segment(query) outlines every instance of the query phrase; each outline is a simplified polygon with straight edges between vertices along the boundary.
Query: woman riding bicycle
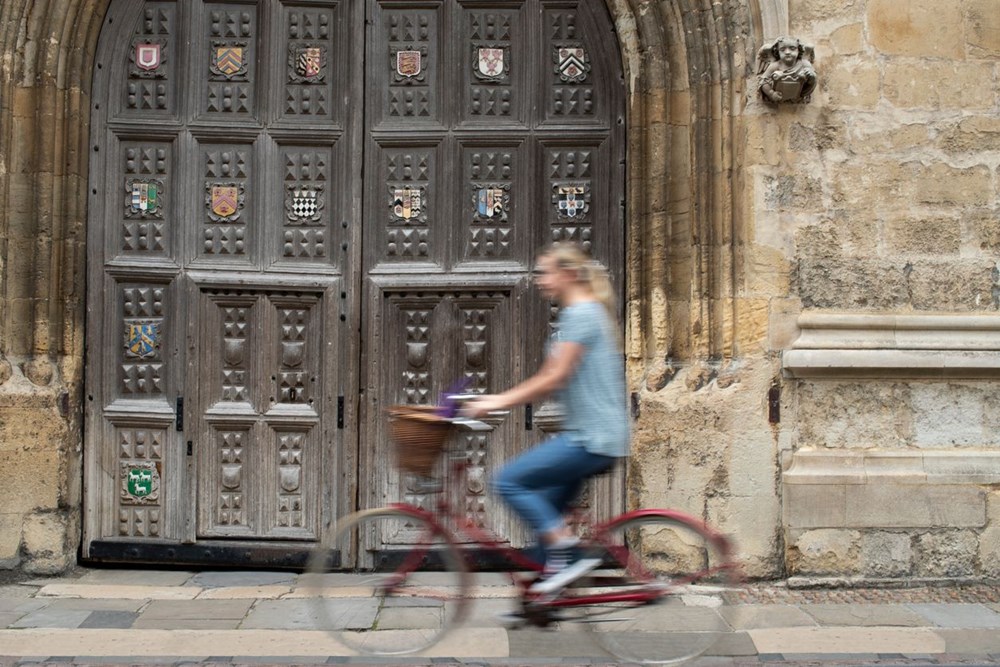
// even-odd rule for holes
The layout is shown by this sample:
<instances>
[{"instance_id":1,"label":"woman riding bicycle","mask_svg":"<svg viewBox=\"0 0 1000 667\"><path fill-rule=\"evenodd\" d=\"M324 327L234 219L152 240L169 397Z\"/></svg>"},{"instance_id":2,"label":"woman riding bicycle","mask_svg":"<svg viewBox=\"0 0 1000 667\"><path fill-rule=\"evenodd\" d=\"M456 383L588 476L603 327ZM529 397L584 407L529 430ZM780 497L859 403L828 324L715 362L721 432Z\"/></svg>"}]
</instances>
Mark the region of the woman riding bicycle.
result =
<instances>
[{"instance_id":1,"label":"woman riding bicycle","mask_svg":"<svg viewBox=\"0 0 1000 667\"><path fill-rule=\"evenodd\" d=\"M472 417L542 400L556 391L565 410L564 431L518 456L501 470L493 482L494 490L533 528L547 552L543 577L530 588L535 593L553 593L601 564L598 559L573 559L578 539L566 523L563 515L587 478L612 468L618 459L628 455L629 431L623 361L610 282L606 269L574 244L560 243L547 247L538 254L532 276L544 296L560 305L557 327L548 345L545 361L533 376L500 394L482 396L468 403L463 412Z\"/></svg>"}]
</instances>

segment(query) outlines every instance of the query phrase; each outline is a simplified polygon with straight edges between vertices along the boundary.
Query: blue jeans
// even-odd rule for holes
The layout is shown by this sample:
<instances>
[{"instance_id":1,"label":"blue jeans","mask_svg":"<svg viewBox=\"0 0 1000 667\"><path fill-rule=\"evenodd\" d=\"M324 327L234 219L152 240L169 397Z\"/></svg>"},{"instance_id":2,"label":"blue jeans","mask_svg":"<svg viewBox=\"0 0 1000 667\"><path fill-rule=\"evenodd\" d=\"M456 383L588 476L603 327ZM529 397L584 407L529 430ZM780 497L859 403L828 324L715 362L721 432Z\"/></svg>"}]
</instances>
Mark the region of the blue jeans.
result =
<instances>
[{"instance_id":1,"label":"blue jeans","mask_svg":"<svg viewBox=\"0 0 1000 667\"><path fill-rule=\"evenodd\" d=\"M567 434L559 434L522 454L508 463L494 478L493 489L540 535L563 526L563 514L576 497L586 479L611 468L617 458L588 452L584 447L570 439Z\"/></svg>"}]
</instances>

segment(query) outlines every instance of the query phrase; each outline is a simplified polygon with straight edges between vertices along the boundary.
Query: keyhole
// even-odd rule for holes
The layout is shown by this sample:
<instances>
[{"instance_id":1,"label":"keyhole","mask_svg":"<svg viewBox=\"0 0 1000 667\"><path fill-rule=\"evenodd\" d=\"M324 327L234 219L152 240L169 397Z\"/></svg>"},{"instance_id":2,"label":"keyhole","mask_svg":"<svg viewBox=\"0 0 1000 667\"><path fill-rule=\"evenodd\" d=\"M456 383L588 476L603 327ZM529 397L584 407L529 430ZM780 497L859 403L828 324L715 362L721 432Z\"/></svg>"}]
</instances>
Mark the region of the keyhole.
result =
<instances>
[{"instance_id":1,"label":"keyhole","mask_svg":"<svg viewBox=\"0 0 1000 667\"><path fill-rule=\"evenodd\" d=\"M297 391L295 387L289 389L289 398L290 402L295 402L297 395Z\"/></svg>"}]
</instances>

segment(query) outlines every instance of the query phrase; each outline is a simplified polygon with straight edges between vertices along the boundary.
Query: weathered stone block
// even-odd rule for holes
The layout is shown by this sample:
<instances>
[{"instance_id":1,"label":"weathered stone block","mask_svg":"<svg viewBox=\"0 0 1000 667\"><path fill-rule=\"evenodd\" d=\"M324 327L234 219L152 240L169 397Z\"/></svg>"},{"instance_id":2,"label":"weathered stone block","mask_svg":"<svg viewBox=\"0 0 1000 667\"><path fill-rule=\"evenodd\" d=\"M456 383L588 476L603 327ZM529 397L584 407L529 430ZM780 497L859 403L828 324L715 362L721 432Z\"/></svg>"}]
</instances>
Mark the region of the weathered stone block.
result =
<instances>
[{"instance_id":1,"label":"weathered stone block","mask_svg":"<svg viewBox=\"0 0 1000 667\"><path fill-rule=\"evenodd\" d=\"M849 487L846 501L845 525L860 528L928 528L983 527L985 523L985 494L980 488L964 485L900 484L881 482Z\"/></svg>"},{"instance_id":2,"label":"weathered stone block","mask_svg":"<svg viewBox=\"0 0 1000 667\"><path fill-rule=\"evenodd\" d=\"M24 523L23 540L25 559L24 570L35 573L54 573L63 571L70 563L73 556L67 542L70 527L65 515L53 512L39 512L27 516Z\"/></svg>"},{"instance_id":3,"label":"weathered stone block","mask_svg":"<svg viewBox=\"0 0 1000 667\"><path fill-rule=\"evenodd\" d=\"M905 307L910 299L903 263L871 258L844 258L800 258L793 276L793 285L796 289L795 293L802 301L804 308L834 308L868 310L889 310Z\"/></svg>"},{"instance_id":4,"label":"weathered stone block","mask_svg":"<svg viewBox=\"0 0 1000 667\"><path fill-rule=\"evenodd\" d=\"M19 555L22 539L22 529L23 515L19 513L1 513L0 518L0 569L11 569L19 563Z\"/></svg>"},{"instance_id":5,"label":"weathered stone block","mask_svg":"<svg viewBox=\"0 0 1000 667\"><path fill-rule=\"evenodd\" d=\"M984 405L984 394L981 387L952 383L933 383L929 384L915 383L911 389L913 416L913 444L919 447L937 448L959 446L982 446L995 443L1000 434L988 434L984 430L985 411L994 411L994 406Z\"/></svg>"},{"instance_id":6,"label":"weathered stone block","mask_svg":"<svg viewBox=\"0 0 1000 667\"><path fill-rule=\"evenodd\" d=\"M860 550L860 532L853 530L822 529L804 532L790 545L789 554L790 571L797 575L843 575L855 573L858 569Z\"/></svg>"},{"instance_id":7,"label":"weathered stone block","mask_svg":"<svg viewBox=\"0 0 1000 667\"><path fill-rule=\"evenodd\" d=\"M948 152L975 153L1000 150L1000 117L989 115L977 115L963 118L955 124L941 131L938 137L938 145Z\"/></svg>"},{"instance_id":8,"label":"weathered stone block","mask_svg":"<svg viewBox=\"0 0 1000 667\"><path fill-rule=\"evenodd\" d=\"M922 203L955 206L984 206L995 202L996 195L992 186L992 175L988 167L981 165L965 168L953 167L943 163L934 163L927 167L921 166L915 169L913 175L916 201Z\"/></svg>"},{"instance_id":9,"label":"weathered stone block","mask_svg":"<svg viewBox=\"0 0 1000 667\"><path fill-rule=\"evenodd\" d=\"M956 261L949 262L922 260L912 264L908 277L908 285L911 295L911 303L914 309L930 311L960 311L997 310L997 296L994 291L996 285L994 274L996 267L995 261L988 259L970 261Z\"/></svg>"},{"instance_id":10,"label":"weathered stone block","mask_svg":"<svg viewBox=\"0 0 1000 667\"><path fill-rule=\"evenodd\" d=\"M833 19L854 19L863 16L864 2L856 0L788 0L789 18L794 27L802 24Z\"/></svg>"},{"instance_id":11,"label":"weathered stone block","mask_svg":"<svg viewBox=\"0 0 1000 667\"><path fill-rule=\"evenodd\" d=\"M862 51L864 47L863 23L853 23L841 27L835 30L831 33L829 38L831 46L835 54L841 55L858 53Z\"/></svg>"},{"instance_id":12,"label":"weathered stone block","mask_svg":"<svg viewBox=\"0 0 1000 667\"><path fill-rule=\"evenodd\" d=\"M861 564L863 572L867 576L882 578L904 577L909 575L912 567L913 556L910 535L877 531L867 533L862 537L861 546Z\"/></svg>"},{"instance_id":13,"label":"weathered stone block","mask_svg":"<svg viewBox=\"0 0 1000 667\"><path fill-rule=\"evenodd\" d=\"M963 530L948 530L936 533L929 533L919 536L916 543L915 575L926 577L960 577L973 575L976 571L976 560L979 549L979 541L975 532Z\"/></svg>"},{"instance_id":14,"label":"weathered stone block","mask_svg":"<svg viewBox=\"0 0 1000 667\"><path fill-rule=\"evenodd\" d=\"M34 451L0 451L0 487L4 493L4 512L27 512L37 508L53 508L57 506L60 491L59 474L59 457L56 451L36 450Z\"/></svg>"},{"instance_id":15,"label":"weathered stone block","mask_svg":"<svg viewBox=\"0 0 1000 667\"><path fill-rule=\"evenodd\" d=\"M869 39L873 46L884 53L901 55L926 56L960 59L964 58L963 12L961 0L909 0L903 4L896 0L869 0L867 7L867 20Z\"/></svg>"},{"instance_id":16,"label":"weathered stone block","mask_svg":"<svg viewBox=\"0 0 1000 667\"><path fill-rule=\"evenodd\" d=\"M1000 577L1000 525L991 525L980 534L979 539L979 543L978 562L981 570L981 574L988 577L995 578Z\"/></svg>"},{"instance_id":17,"label":"weathered stone block","mask_svg":"<svg viewBox=\"0 0 1000 667\"><path fill-rule=\"evenodd\" d=\"M910 438L910 387L904 383L859 382L855 383L827 382L802 382L798 387L798 408L797 419L801 445L822 448L898 448L907 444Z\"/></svg>"},{"instance_id":18,"label":"weathered stone block","mask_svg":"<svg viewBox=\"0 0 1000 667\"><path fill-rule=\"evenodd\" d=\"M995 101L995 90L987 83L993 76L993 63L936 61L916 61L908 59L892 59L886 64L883 76L883 92L887 101L901 109L991 109Z\"/></svg>"},{"instance_id":19,"label":"weathered stone block","mask_svg":"<svg viewBox=\"0 0 1000 667\"><path fill-rule=\"evenodd\" d=\"M904 254L920 254L940 256L947 255L959 255L962 238L962 222L953 218L918 218L908 217L888 220L885 224L885 235L886 247L889 252Z\"/></svg>"},{"instance_id":20,"label":"weathered stone block","mask_svg":"<svg viewBox=\"0 0 1000 667\"><path fill-rule=\"evenodd\" d=\"M849 485L839 484L785 484L782 499L783 521L786 528L821 528L844 527L846 518L846 501Z\"/></svg>"},{"instance_id":21,"label":"weathered stone block","mask_svg":"<svg viewBox=\"0 0 1000 667\"><path fill-rule=\"evenodd\" d=\"M868 61L851 61L838 58L822 70L823 79L820 80L820 90L825 92L830 108L840 109L874 110L880 101L880 71L876 63Z\"/></svg>"},{"instance_id":22,"label":"weathered stone block","mask_svg":"<svg viewBox=\"0 0 1000 667\"><path fill-rule=\"evenodd\" d=\"M852 149L861 155L872 154L881 156L887 153L900 153L924 147L932 141L932 126L926 123L905 123L899 124L892 124L887 127L882 123L860 124L852 128L849 140Z\"/></svg>"},{"instance_id":23,"label":"weathered stone block","mask_svg":"<svg viewBox=\"0 0 1000 667\"><path fill-rule=\"evenodd\" d=\"M1000 14L995 0L964 0L963 4L965 11L965 33L967 44L967 52L970 57L981 58L995 58L1000 55Z\"/></svg>"}]
</instances>

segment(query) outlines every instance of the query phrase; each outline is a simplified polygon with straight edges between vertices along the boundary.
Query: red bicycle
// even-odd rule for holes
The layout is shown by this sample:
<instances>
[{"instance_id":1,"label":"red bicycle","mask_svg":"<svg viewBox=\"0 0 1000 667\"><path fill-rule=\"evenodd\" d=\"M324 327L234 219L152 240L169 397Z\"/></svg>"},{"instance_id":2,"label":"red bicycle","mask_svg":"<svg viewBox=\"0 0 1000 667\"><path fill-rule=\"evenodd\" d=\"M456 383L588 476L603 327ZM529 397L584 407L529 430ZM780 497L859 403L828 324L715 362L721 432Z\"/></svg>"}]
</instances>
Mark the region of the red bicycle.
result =
<instances>
[{"instance_id":1,"label":"red bicycle","mask_svg":"<svg viewBox=\"0 0 1000 667\"><path fill-rule=\"evenodd\" d=\"M720 606L722 594L739 583L739 571L730 541L698 519L671 509L639 509L596 524L580 513L575 517L584 556L601 558L603 565L565 589L546 595L531 593L530 587L542 570L542 565L475 524L458 503L463 494L448 491L463 488L468 466L464 453L449 452L447 465L436 465L453 428L490 428L481 422L440 418L431 407L402 406L390 412L401 472L415 473L422 497L436 496L431 510L403 502L361 511L341 519L332 538L315 549L299 588L312 601L319 626L334 633L341 644L363 655L399 655L428 648L464 620L472 599L471 547L500 554L516 588L517 617L524 624L554 628L565 622L580 622L607 652L630 663L678 664L702 654L730 629L712 607ZM340 571L343 555L353 555L364 578Z\"/></svg>"}]
</instances>

